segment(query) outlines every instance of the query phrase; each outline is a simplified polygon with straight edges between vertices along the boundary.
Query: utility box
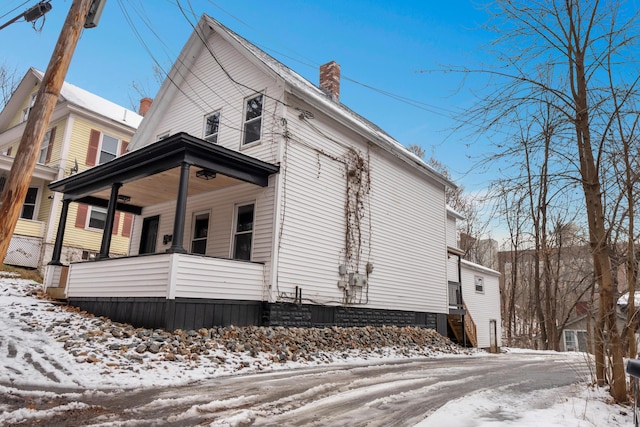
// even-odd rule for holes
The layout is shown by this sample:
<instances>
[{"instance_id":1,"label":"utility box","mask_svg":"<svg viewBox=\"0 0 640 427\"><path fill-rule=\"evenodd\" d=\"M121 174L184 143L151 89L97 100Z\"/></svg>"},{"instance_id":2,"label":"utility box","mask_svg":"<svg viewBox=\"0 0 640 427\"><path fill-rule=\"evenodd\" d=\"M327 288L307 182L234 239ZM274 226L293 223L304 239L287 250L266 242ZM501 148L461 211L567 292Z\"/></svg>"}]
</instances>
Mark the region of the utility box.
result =
<instances>
[{"instance_id":1,"label":"utility box","mask_svg":"<svg viewBox=\"0 0 640 427\"><path fill-rule=\"evenodd\" d=\"M362 287L366 287L367 285L367 278L365 275L357 273L350 273L349 276L349 282L350 286Z\"/></svg>"}]
</instances>

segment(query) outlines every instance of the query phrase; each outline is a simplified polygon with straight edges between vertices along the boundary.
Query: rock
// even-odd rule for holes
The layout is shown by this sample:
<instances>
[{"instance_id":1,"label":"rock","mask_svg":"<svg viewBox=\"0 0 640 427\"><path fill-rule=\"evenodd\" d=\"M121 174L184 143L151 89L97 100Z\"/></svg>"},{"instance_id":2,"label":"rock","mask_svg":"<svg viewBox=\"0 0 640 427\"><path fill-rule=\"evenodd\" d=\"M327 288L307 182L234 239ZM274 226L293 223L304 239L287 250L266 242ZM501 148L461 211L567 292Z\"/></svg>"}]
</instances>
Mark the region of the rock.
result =
<instances>
[{"instance_id":1,"label":"rock","mask_svg":"<svg viewBox=\"0 0 640 427\"><path fill-rule=\"evenodd\" d=\"M147 350L147 346L144 344L139 344L135 349L136 352L140 354L146 352Z\"/></svg>"}]
</instances>

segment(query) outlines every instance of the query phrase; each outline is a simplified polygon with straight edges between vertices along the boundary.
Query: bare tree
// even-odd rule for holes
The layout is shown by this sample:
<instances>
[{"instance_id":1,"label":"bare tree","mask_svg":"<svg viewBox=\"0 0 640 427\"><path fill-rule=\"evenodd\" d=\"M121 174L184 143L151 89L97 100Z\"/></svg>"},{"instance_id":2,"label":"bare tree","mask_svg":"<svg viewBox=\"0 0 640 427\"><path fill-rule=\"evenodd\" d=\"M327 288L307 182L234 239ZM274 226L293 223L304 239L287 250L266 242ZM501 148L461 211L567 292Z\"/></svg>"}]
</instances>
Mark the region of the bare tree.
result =
<instances>
[{"instance_id":1,"label":"bare tree","mask_svg":"<svg viewBox=\"0 0 640 427\"><path fill-rule=\"evenodd\" d=\"M0 66L0 109L4 108L7 103L15 90L19 82L17 75L17 69L8 67L5 63Z\"/></svg>"},{"instance_id":2,"label":"bare tree","mask_svg":"<svg viewBox=\"0 0 640 427\"><path fill-rule=\"evenodd\" d=\"M619 1L545 0L496 0L488 10L494 15L493 28L500 36L492 46L500 67L476 69L465 68L454 70L466 73L482 73L489 76L492 85L480 101L477 108L468 112L466 121L478 122L488 131L500 129L502 140L505 134L512 135L513 124L527 115L531 106L545 102L566 123L563 144L554 146L557 155L562 155L569 165L573 165L580 184L594 270L599 289L598 331L607 337L611 363L610 393L617 402L624 402L627 398L620 335L616 323L614 279L610 256L609 231L603 206L603 157L609 142L608 134L619 113L639 95L634 80L639 72L630 69L636 62L631 60L638 37L638 16L632 5L623 11ZM607 381L604 341L597 339L596 360L596 374L599 386ZM614 92L618 102L612 102Z\"/></svg>"}]
</instances>

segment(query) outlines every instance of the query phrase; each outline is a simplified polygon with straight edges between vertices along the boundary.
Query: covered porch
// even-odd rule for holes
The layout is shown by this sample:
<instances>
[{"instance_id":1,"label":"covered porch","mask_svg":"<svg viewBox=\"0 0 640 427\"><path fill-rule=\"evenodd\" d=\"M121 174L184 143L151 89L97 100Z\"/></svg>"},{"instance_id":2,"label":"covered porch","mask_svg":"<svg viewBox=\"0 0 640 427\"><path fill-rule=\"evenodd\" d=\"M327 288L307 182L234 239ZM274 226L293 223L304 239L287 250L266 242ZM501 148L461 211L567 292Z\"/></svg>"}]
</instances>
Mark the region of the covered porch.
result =
<instances>
[{"instance_id":1,"label":"covered porch","mask_svg":"<svg viewBox=\"0 0 640 427\"><path fill-rule=\"evenodd\" d=\"M41 266L42 247L44 242L48 219L50 214L50 202L45 196L44 188L58 176L58 170L41 164L36 164L25 200L3 263L13 265L30 268L37 268ZM14 158L6 155L0 155L0 194L12 167Z\"/></svg>"},{"instance_id":2,"label":"covered porch","mask_svg":"<svg viewBox=\"0 0 640 427\"><path fill-rule=\"evenodd\" d=\"M191 231L185 230L189 214L186 200L194 198L207 199L218 193L233 191L230 187L248 183L259 188L269 187L270 177L278 172L279 167L199 139L184 133L179 133L76 175L49 184L52 190L64 193L62 212L52 259L45 276L46 288L64 288L63 294L72 303L97 314L107 315L107 311L122 310L127 300L135 299L156 316L166 311L167 300L173 300L169 305L183 299L207 301L253 301L259 303L264 300L265 261L252 259L241 260L209 255L189 244ZM164 221L172 220L171 232L158 233L157 225L154 234L144 230L144 224L136 224L134 251L127 257L109 258L111 232L103 232L100 250L95 260L65 265L60 261L60 252L64 238L66 219L70 203L82 203L107 209L104 230L111 230L117 211L141 215L148 207L165 206L169 213L163 217ZM215 204L215 198L208 203Z\"/></svg>"}]
</instances>

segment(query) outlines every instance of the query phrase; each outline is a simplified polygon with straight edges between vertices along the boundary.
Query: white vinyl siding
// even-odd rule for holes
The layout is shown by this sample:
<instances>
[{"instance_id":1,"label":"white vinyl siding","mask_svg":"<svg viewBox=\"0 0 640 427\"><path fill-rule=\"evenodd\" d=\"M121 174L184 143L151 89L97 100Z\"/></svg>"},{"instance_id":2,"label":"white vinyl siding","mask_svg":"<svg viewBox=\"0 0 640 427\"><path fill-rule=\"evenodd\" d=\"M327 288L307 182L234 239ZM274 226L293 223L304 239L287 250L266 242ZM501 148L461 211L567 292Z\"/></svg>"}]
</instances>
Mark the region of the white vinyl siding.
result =
<instances>
[{"instance_id":1,"label":"white vinyl siding","mask_svg":"<svg viewBox=\"0 0 640 427\"><path fill-rule=\"evenodd\" d=\"M261 123L261 137L259 145L254 143L242 147L243 153L271 163L277 163L278 150L277 145L281 140L280 119L284 106L275 100L283 97L283 90L272 77L266 75L234 49L218 35L214 33L209 37L208 41L217 58L226 69L234 71L233 76L236 81L244 82L249 88L234 84L223 71L209 52L204 47L182 84L180 90L175 93L162 117L158 117L159 127L153 131L152 135L158 135L171 128L173 133L184 132L194 135L203 135L203 115L219 110L224 112L220 117L219 131L216 144L238 151L242 145L245 104L248 98L263 93L263 105Z\"/></svg>"},{"instance_id":2,"label":"white vinyl siding","mask_svg":"<svg viewBox=\"0 0 640 427\"><path fill-rule=\"evenodd\" d=\"M244 300L261 300L263 292L264 264L211 258L182 254L157 254L149 256L113 259L99 261L100 275L95 274L97 263L91 262L70 264L67 288L67 296L72 298L83 297L163 297L171 299L178 298L198 298Z\"/></svg>"},{"instance_id":3,"label":"white vinyl siding","mask_svg":"<svg viewBox=\"0 0 640 427\"><path fill-rule=\"evenodd\" d=\"M456 220L449 215L447 218L447 227L446 231L447 241L447 247L457 248L458 247L457 243L457 239Z\"/></svg>"},{"instance_id":4,"label":"white vinyl siding","mask_svg":"<svg viewBox=\"0 0 640 427\"><path fill-rule=\"evenodd\" d=\"M256 301L263 298L264 264L213 258L208 258L180 255L176 273L175 297L244 300Z\"/></svg>"},{"instance_id":5,"label":"white vinyl siding","mask_svg":"<svg viewBox=\"0 0 640 427\"><path fill-rule=\"evenodd\" d=\"M76 263L70 265L69 280L67 287L67 297L166 297L170 268L170 254L157 255L132 258L109 259L105 261Z\"/></svg>"},{"instance_id":6,"label":"white vinyl siding","mask_svg":"<svg viewBox=\"0 0 640 427\"><path fill-rule=\"evenodd\" d=\"M463 299L476 326L478 338L478 348L490 348L490 320L496 320L497 328L497 336L498 346L501 346L501 327L500 306L499 283L499 274L500 273L464 260L462 262L462 277ZM476 292L475 287L475 281L477 277L482 278L484 287L484 293Z\"/></svg>"},{"instance_id":7,"label":"white vinyl siding","mask_svg":"<svg viewBox=\"0 0 640 427\"><path fill-rule=\"evenodd\" d=\"M371 262L373 267L368 286L368 304L365 297L360 307L443 313L448 312L446 258L445 211L444 187L387 152L360 142L362 138L345 128L341 128L311 107L300 105L302 110L312 110L314 117L312 127L292 114L287 123L291 138L286 149L286 158L281 172L284 185L282 189L283 228L278 273L278 290L281 296L294 294L297 285L302 290L303 302L336 305L342 304L344 293L336 286L339 279L338 267L344 262L345 253L347 173L345 161L348 157L347 145L353 146L369 164L371 186L365 197L360 229L361 239L359 273L365 273L366 262ZM289 111L294 112L295 104Z\"/></svg>"}]
</instances>

